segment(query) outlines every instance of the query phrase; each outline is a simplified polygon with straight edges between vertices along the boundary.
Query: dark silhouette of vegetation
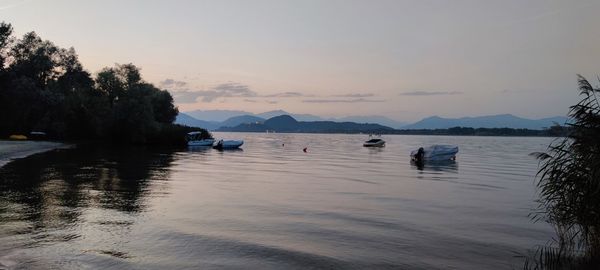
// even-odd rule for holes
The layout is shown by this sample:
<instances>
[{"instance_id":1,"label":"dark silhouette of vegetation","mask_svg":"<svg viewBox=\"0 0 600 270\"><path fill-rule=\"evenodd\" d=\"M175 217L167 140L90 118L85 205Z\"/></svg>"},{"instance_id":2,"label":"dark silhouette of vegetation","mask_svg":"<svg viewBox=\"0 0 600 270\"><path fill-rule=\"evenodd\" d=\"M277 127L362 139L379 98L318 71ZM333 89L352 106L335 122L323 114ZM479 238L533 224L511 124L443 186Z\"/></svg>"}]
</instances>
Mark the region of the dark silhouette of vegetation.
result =
<instances>
[{"instance_id":1,"label":"dark silhouette of vegetation","mask_svg":"<svg viewBox=\"0 0 600 270\"><path fill-rule=\"evenodd\" d=\"M126 143L182 143L186 132L199 129L173 125L178 109L174 106L172 97L168 91L159 89L142 79L139 68L132 64L117 65L103 69L94 77L83 68L74 49L63 49L49 41L43 40L34 32L29 32L20 39L12 37L12 25L2 22L0 26L0 137L6 137L10 134L28 134L33 131L41 131L47 133L50 138L76 140L88 139L105 140Z\"/></svg>"},{"instance_id":2,"label":"dark silhouette of vegetation","mask_svg":"<svg viewBox=\"0 0 600 270\"><path fill-rule=\"evenodd\" d=\"M550 145L547 153L534 153L540 160L539 180L537 184L540 190L540 211L534 214L537 219L546 221L553 225L558 235L557 247L545 247L539 250L533 263L527 262L525 269L597 269L600 264L600 112L600 89L594 88L583 76L578 77L580 95L584 98L570 109L569 115L572 119L569 135L565 138L557 141Z\"/></svg>"}]
</instances>

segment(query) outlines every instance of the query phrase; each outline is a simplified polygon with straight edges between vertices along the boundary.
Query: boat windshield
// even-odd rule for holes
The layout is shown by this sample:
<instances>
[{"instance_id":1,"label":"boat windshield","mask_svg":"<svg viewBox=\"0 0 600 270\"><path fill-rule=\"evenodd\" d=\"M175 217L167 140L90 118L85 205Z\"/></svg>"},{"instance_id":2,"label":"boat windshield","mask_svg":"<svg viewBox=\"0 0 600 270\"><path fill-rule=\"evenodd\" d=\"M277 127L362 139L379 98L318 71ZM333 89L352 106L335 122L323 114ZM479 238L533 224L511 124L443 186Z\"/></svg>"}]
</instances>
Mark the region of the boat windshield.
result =
<instances>
[{"instance_id":1,"label":"boat windshield","mask_svg":"<svg viewBox=\"0 0 600 270\"><path fill-rule=\"evenodd\" d=\"M370 143L373 143L381 141L381 139L371 139L366 142Z\"/></svg>"},{"instance_id":2,"label":"boat windshield","mask_svg":"<svg viewBox=\"0 0 600 270\"><path fill-rule=\"evenodd\" d=\"M192 140L199 140L203 139L201 137L201 133L197 133L193 132L195 133L188 133L187 135L187 139L191 141Z\"/></svg>"}]
</instances>

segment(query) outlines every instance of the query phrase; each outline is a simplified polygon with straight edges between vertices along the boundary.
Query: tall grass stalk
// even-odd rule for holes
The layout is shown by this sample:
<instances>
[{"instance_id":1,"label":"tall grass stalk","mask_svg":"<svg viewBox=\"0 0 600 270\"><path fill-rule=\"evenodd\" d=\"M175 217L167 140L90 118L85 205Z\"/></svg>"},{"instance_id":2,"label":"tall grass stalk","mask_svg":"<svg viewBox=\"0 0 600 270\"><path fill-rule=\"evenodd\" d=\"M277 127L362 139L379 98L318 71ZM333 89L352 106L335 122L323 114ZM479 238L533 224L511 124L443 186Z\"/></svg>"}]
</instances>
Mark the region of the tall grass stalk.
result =
<instances>
[{"instance_id":1,"label":"tall grass stalk","mask_svg":"<svg viewBox=\"0 0 600 270\"><path fill-rule=\"evenodd\" d=\"M537 185L540 194L539 205L539 210L532 214L536 220L544 220L553 225L558 236L556 248L549 247L541 248L536 255L536 267L527 266L526 269L570 269L568 265L576 264L580 266L597 264L600 253L600 99L600 89L594 87L582 76L578 75L579 92L582 99L575 105L570 107L569 115L572 121L568 124L571 128L569 135L563 138L558 139L549 146L547 152L534 154L540 161Z\"/></svg>"}]
</instances>

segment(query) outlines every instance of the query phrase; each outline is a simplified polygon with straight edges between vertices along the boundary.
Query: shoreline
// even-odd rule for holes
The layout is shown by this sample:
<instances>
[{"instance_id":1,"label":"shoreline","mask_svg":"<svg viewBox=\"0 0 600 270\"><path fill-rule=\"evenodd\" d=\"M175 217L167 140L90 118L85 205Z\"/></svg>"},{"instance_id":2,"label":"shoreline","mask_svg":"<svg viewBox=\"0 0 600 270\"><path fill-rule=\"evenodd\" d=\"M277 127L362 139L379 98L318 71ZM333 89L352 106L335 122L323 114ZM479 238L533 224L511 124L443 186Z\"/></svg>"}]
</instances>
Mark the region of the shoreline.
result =
<instances>
[{"instance_id":1,"label":"shoreline","mask_svg":"<svg viewBox=\"0 0 600 270\"><path fill-rule=\"evenodd\" d=\"M71 147L71 145L65 143L45 141L26 141L0 140L0 168L9 163L13 161L18 159L25 158L32 155L49 151Z\"/></svg>"}]
</instances>

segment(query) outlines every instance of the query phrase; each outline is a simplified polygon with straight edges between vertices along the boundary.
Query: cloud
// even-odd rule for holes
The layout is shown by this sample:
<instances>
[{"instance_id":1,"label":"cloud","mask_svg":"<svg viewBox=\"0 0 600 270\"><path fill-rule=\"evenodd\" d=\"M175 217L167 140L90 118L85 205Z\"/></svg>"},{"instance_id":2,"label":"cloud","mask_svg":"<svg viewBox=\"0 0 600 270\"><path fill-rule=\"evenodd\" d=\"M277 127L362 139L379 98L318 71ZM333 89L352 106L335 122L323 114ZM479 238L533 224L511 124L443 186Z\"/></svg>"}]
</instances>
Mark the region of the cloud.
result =
<instances>
[{"instance_id":1,"label":"cloud","mask_svg":"<svg viewBox=\"0 0 600 270\"><path fill-rule=\"evenodd\" d=\"M304 94L299 92L281 92L283 93L278 93L266 95L262 95L262 97L301 97L308 96Z\"/></svg>"},{"instance_id":2,"label":"cloud","mask_svg":"<svg viewBox=\"0 0 600 270\"><path fill-rule=\"evenodd\" d=\"M301 102L308 103L368 103L385 102L385 100L366 99L364 98L359 98L355 99L312 99L304 100Z\"/></svg>"},{"instance_id":3,"label":"cloud","mask_svg":"<svg viewBox=\"0 0 600 270\"><path fill-rule=\"evenodd\" d=\"M161 88L171 89L176 88L181 88L187 86L187 82L183 81L179 81L172 79L167 78L167 79L164 80L158 83Z\"/></svg>"},{"instance_id":4,"label":"cloud","mask_svg":"<svg viewBox=\"0 0 600 270\"><path fill-rule=\"evenodd\" d=\"M370 93L352 93L350 94L332 95L332 97L342 97L359 98L363 98L376 96L374 94Z\"/></svg>"},{"instance_id":5,"label":"cloud","mask_svg":"<svg viewBox=\"0 0 600 270\"><path fill-rule=\"evenodd\" d=\"M464 94L463 92L459 91L429 91L415 90L417 91L412 91L400 93L399 95L412 96L425 96L444 95L457 95Z\"/></svg>"},{"instance_id":6,"label":"cloud","mask_svg":"<svg viewBox=\"0 0 600 270\"><path fill-rule=\"evenodd\" d=\"M181 104L196 103L198 98L202 95L201 91L192 91L185 90L181 91L170 91L174 98L175 102Z\"/></svg>"},{"instance_id":7,"label":"cloud","mask_svg":"<svg viewBox=\"0 0 600 270\"><path fill-rule=\"evenodd\" d=\"M212 102L219 98L230 97L257 97L259 96L246 85L241 84L237 83L225 83L216 86L209 90L203 90L191 91L186 89L178 91L174 91L170 92L174 95L174 99L179 103L195 103L200 97L203 102Z\"/></svg>"},{"instance_id":8,"label":"cloud","mask_svg":"<svg viewBox=\"0 0 600 270\"><path fill-rule=\"evenodd\" d=\"M261 102L261 101L257 100L253 99L245 99L242 101L250 103L257 103ZM262 101L263 102L270 104L276 104L279 102L277 101L269 100L266 100Z\"/></svg>"},{"instance_id":9,"label":"cloud","mask_svg":"<svg viewBox=\"0 0 600 270\"><path fill-rule=\"evenodd\" d=\"M183 104L195 103L199 101L210 103L220 98L244 98L243 101L250 103L257 103L278 104L277 98L322 97L324 99L306 99L301 101L305 103L357 103L384 102L386 100L372 99L367 98L376 96L371 93L354 93L334 95L318 95L306 94L299 92L291 91L262 95L250 89L248 85L233 82L223 83L206 90L191 90L186 87L188 83L183 81L179 81L167 78L159 83L160 86L167 89L170 89L176 103ZM326 97L338 97L330 99Z\"/></svg>"}]
</instances>

